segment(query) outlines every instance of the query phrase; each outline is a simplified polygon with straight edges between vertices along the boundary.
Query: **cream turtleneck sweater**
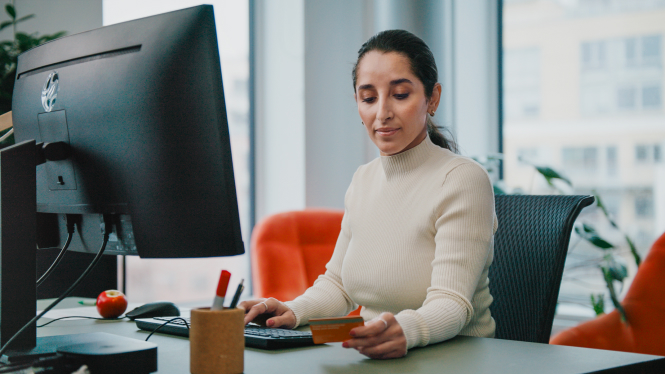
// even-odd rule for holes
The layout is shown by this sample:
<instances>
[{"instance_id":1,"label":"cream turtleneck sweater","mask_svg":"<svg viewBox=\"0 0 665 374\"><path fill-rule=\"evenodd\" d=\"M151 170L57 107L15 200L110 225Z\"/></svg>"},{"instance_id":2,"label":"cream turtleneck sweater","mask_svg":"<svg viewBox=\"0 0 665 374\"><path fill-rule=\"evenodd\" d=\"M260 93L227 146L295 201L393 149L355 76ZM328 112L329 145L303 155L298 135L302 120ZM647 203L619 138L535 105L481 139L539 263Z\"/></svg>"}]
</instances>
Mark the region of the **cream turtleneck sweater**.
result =
<instances>
[{"instance_id":1,"label":"cream turtleneck sweater","mask_svg":"<svg viewBox=\"0 0 665 374\"><path fill-rule=\"evenodd\" d=\"M298 325L307 324L310 318L342 316L362 305L361 316L366 320L373 319L383 312L393 313L405 333L408 349L446 340L459 334L483 337L494 337L495 324L489 310L492 299L489 289L488 270L493 258L493 235L497 228L492 185L484 168L471 160L434 145L427 136L418 146L394 156L382 156L357 169L345 198L345 211L340 234L326 272L303 295L285 304L294 311Z\"/></svg>"}]
</instances>

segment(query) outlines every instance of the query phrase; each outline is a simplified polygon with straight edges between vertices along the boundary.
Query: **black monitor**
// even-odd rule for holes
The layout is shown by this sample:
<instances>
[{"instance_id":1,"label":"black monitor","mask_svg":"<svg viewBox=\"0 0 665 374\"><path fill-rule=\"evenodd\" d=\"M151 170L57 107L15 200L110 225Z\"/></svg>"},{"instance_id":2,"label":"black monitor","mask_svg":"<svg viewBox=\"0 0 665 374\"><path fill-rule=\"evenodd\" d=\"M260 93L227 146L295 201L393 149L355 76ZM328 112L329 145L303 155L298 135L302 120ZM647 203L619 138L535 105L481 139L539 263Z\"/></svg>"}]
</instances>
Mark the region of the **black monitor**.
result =
<instances>
[{"instance_id":1,"label":"black monitor","mask_svg":"<svg viewBox=\"0 0 665 374\"><path fill-rule=\"evenodd\" d=\"M44 163L36 167L36 210L38 214L36 236L27 251L35 251L34 242L50 247L63 246L67 236L66 217L75 218L77 231L70 245L70 250L95 253L102 242L100 230L105 219L113 224L106 254L138 255L145 258L183 258L238 255L245 252L241 235L216 31L212 5L195 7L114 25L58 39L19 55L12 107L16 146L34 140ZM1 339L5 341L5 297L3 293ZM2 290L8 281L2 277ZM2 179L2 184L13 182Z\"/></svg>"},{"instance_id":2,"label":"black monitor","mask_svg":"<svg viewBox=\"0 0 665 374\"><path fill-rule=\"evenodd\" d=\"M94 252L98 249L100 214L116 214L118 232L111 239L106 253L138 255L145 258L203 257L235 255L245 253L241 235L216 32L212 6L201 6L114 25L58 39L19 55L12 107L16 142L33 139L39 143L66 142L71 146L71 156L61 161L49 161L37 167L37 211L43 214L82 214L82 235L74 238L70 249L84 252ZM60 217L61 232L58 239L40 234L40 241L53 247L63 243L66 233Z\"/></svg>"}]
</instances>

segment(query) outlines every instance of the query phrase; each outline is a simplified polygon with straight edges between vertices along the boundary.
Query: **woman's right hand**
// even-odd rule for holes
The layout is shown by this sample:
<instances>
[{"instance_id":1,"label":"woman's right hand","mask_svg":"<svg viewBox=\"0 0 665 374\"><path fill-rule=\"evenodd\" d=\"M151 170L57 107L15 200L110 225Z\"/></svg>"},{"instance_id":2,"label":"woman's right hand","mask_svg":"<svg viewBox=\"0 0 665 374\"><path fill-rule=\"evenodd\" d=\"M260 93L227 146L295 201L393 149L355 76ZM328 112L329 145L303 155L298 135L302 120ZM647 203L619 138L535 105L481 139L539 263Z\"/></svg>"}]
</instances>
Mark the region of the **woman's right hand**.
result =
<instances>
[{"instance_id":1,"label":"woman's right hand","mask_svg":"<svg viewBox=\"0 0 665 374\"><path fill-rule=\"evenodd\" d=\"M267 299L259 299L244 301L238 305L245 310L245 314L244 321L245 325L253 321L258 317L265 314L274 316L266 320L266 326L270 327L290 329L294 328L296 324L296 317L292 310L286 306L283 302L273 298Z\"/></svg>"}]
</instances>

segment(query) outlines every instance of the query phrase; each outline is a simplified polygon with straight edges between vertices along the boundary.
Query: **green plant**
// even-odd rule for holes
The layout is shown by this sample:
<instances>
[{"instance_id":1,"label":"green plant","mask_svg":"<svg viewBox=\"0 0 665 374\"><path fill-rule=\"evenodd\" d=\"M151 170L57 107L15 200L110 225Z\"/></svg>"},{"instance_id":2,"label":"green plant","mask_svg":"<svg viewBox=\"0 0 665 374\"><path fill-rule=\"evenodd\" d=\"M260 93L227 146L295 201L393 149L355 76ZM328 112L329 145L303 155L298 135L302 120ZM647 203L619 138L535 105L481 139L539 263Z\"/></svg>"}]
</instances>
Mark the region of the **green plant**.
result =
<instances>
[{"instance_id":1,"label":"green plant","mask_svg":"<svg viewBox=\"0 0 665 374\"><path fill-rule=\"evenodd\" d=\"M13 31L13 40L0 41L0 114L11 111L12 96L15 82L18 55L32 48L65 35L67 33L63 31L52 34L39 36L36 32L31 34L17 31L17 25L22 22L34 18L35 14L32 14L18 18L14 4L13 0L5 5L5 10L10 19L0 23L0 31L5 29L11 27ZM13 135L11 135L0 143L0 148L14 143ZM8 129L0 133L0 137L12 130Z\"/></svg>"},{"instance_id":2,"label":"green plant","mask_svg":"<svg viewBox=\"0 0 665 374\"><path fill-rule=\"evenodd\" d=\"M602 259L597 265L601 272L612 303L619 313L623 322L628 323L627 317L618 297L618 293L614 284L618 283L623 289L623 283L628 275L627 267L623 260L616 253L617 247L609 241L602 238L595 228L586 222L575 226L575 231L581 238L602 251L603 255ZM623 232L612 218L597 191L593 190L592 192L595 198L596 206L614 229L619 231L625 239L637 266L641 265L641 258L633 242L628 235ZM560 191L553 183L553 180L559 179L572 187L572 183L561 174L548 167L540 167L534 165L536 171L542 175L546 180L548 185ZM592 307L597 315L604 314L604 300L601 293L594 296L592 293L591 298Z\"/></svg>"}]
</instances>

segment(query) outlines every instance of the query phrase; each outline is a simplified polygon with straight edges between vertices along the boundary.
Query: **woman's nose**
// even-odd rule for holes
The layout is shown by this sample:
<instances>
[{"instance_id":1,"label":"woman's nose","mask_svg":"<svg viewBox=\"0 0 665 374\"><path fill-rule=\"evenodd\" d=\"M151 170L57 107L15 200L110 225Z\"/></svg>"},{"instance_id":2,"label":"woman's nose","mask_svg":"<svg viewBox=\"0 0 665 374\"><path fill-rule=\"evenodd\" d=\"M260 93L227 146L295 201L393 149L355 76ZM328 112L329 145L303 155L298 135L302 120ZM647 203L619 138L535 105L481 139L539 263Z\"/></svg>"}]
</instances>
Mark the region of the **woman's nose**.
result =
<instances>
[{"instance_id":1,"label":"woman's nose","mask_svg":"<svg viewBox=\"0 0 665 374\"><path fill-rule=\"evenodd\" d=\"M390 106L389 101L384 98L380 98L379 101L379 107L377 113L377 118L382 124L393 117L393 114Z\"/></svg>"}]
</instances>

